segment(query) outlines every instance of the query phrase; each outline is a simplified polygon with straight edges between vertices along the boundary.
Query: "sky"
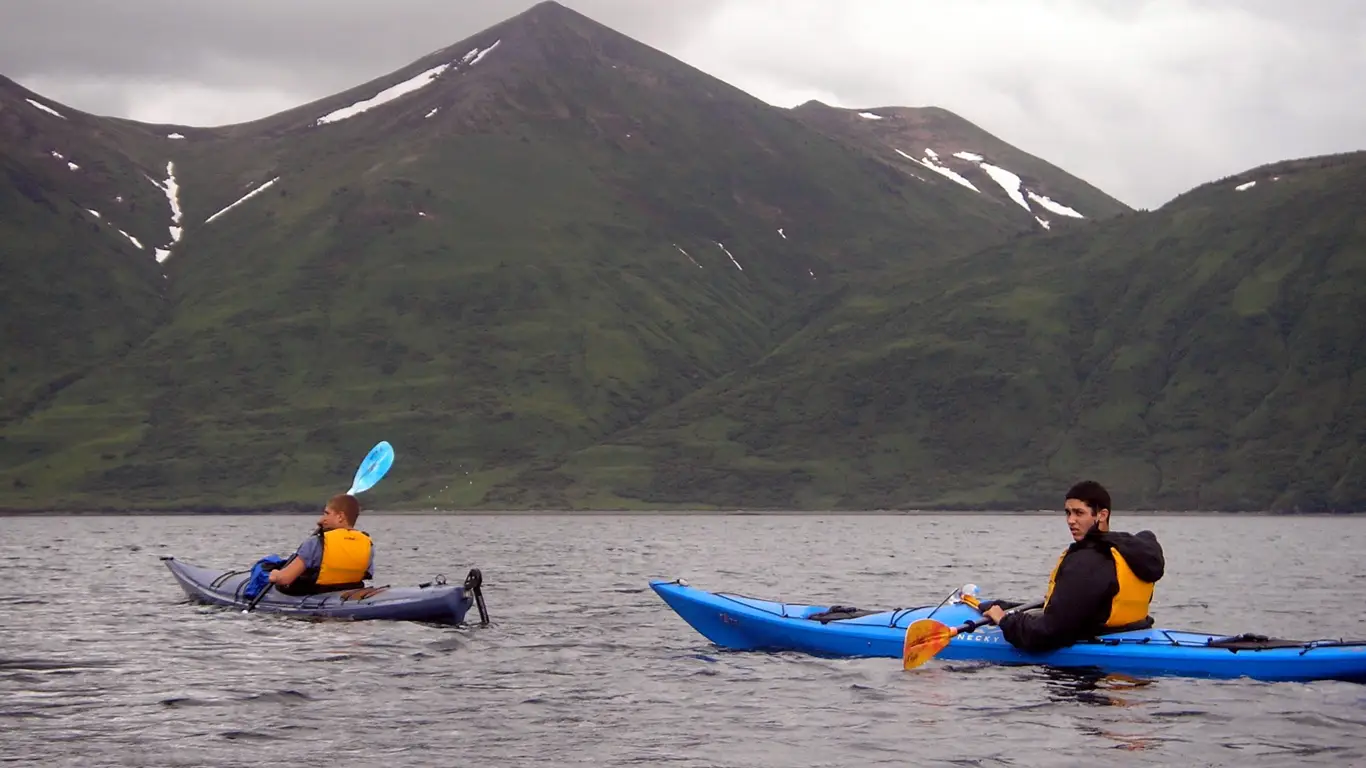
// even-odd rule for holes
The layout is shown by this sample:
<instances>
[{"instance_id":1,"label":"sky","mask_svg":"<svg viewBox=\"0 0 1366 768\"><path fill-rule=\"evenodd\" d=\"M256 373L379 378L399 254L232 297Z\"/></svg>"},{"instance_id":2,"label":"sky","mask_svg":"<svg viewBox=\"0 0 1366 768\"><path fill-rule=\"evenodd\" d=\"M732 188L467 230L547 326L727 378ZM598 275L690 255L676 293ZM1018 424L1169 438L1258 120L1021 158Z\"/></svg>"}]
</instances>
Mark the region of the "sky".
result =
<instances>
[{"instance_id":1,"label":"sky","mask_svg":"<svg viewBox=\"0 0 1366 768\"><path fill-rule=\"evenodd\" d=\"M813 98L839 107L938 106L954 112L1024 151L1037 155L1137 208L1154 208L1194 186L1277 160L1366 148L1366 2L1355 0L898 0L561 0L562 4L774 104L786 108ZM0 73L49 98L84 111L145 121L211 126L259 118L379 77L529 8L529 0L44 0L7 3L0 26Z\"/></svg>"}]
</instances>

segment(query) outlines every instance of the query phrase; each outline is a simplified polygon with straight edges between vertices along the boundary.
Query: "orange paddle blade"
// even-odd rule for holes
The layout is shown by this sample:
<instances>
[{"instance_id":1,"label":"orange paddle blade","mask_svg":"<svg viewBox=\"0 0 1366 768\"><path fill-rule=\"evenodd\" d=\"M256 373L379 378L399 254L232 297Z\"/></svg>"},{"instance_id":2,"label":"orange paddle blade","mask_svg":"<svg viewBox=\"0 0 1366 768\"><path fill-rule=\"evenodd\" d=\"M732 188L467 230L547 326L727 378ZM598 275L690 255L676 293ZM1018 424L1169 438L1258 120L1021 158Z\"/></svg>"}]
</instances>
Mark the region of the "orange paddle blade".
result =
<instances>
[{"instance_id":1,"label":"orange paddle blade","mask_svg":"<svg viewBox=\"0 0 1366 768\"><path fill-rule=\"evenodd\" d=\"M945 647L958 632L933 619L920 619L908 625L903 646L903 669L908 670L922 665Z\"/></svg>"}]
</instances>

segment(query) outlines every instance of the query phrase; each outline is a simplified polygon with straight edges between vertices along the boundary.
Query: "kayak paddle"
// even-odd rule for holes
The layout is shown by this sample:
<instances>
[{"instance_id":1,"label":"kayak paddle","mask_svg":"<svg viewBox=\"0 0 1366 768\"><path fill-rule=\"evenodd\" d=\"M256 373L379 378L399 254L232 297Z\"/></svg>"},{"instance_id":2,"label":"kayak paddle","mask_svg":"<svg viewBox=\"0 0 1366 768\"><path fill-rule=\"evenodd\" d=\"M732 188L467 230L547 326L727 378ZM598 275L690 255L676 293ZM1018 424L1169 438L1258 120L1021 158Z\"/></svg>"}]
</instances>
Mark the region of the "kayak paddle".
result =
<instances>
[{"instance_id":1,"label":"kayak paddle","mask_svg":"<svg viewBox=\"0 0 1366 768\"><path fill-rule=\"evenodd\" d=\"M362 462L355 475L350 489L347 493L351 495L359 494L373 487L389 470L394 460L394 453L389 441L380 441L371 450Z\"/></svg>"},{"instance_id":2,"label":"kayak paddle","mask_svg":"<svg viewBox=\"0 0 1366 768\"><path fill-rule=\"evenodd\" d=\"M374 487L385 475L394 463L394 453L389 441L380 441L371 450L363 460L354 475L353 482L348 494L355 495ZM249 604L244 613L252 612L261 599L274 587L274 582L269 582L266 586ZM296 551L280 568L290 565L297 555Z\"/></svg>"},{"instance_id":3,"label":"kayak paddle","mask_svg":"<svg viewBox=\"0 0 1366 768\"><path fill-rule=\"evenodd\" d=\"M983 618L952 629L937 620L929 619L921 619L911 623L907 628L903 646L903 669L910 670L923 664L946 647L954 636L961 633L969 633L982 626L991 623L991 619ZM1019 606L1006 611L1006 615L1042 607L1043 601Z\"/></svg>"}]
</instances>

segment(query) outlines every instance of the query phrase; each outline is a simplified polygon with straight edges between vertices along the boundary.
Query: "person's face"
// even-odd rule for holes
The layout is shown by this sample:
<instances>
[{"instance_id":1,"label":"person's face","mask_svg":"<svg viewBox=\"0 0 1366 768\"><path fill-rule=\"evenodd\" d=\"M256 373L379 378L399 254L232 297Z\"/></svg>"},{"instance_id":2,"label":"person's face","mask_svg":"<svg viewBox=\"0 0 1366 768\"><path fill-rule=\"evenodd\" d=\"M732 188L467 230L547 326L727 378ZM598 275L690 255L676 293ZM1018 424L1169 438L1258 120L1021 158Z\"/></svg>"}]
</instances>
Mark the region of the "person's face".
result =
<instances>
[{"instance_id":1,"label":"person's face","mask_svg":"<svg viewBox=\"0 0 1366 768\"><path fill-rule=\"evenodd\" d=\"M318 520L316 524L326 530L346 527L346 521L342 512L328 506Z\"/></svg>"},{"instance_id":2,"label":"person's face","mask_svg":"<svg viewBox=\"0 0 1366 768\"><path fill-rule=\"evenodd\" d=\"M1099 526L1108 514L1108 510L1098 513L1090 508L1086 503L1076 499L1066 499L1065 504L1065 509L1068 528L1072 535L1074 541L1080 540L1094 527Z\"/></svg>"}]
</instances>

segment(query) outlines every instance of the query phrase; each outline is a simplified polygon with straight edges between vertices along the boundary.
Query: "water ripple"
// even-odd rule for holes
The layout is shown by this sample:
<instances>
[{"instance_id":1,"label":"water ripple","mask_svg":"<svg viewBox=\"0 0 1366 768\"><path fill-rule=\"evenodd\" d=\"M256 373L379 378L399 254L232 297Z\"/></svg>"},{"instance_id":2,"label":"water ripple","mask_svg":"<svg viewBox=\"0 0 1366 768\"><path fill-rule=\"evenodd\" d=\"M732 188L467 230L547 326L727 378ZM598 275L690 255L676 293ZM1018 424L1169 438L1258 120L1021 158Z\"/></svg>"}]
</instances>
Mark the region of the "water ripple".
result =
<instances>
[{"instance_id":1,"label":"water ripple","mask_svg":"<svg viewBox=\"0 0 1366 768\"><path fill-rule=\"evenodd\" d=\"M230 766L272 761L405 766L798 766L961 765L965 766L1138 765L1342 765L1366 762L1366 694L1361 686L1339 683L1285 684L1117 676L937 660L908 673L894 660L820 659L792 653L740 653L720 650L695 633L646 588L647 579L685 577L697 586L801 602L880 607L934 604L964 581L1015 600L1038 592L1066 539L1056 519L1039 517L741 516L600 517L371 516L364 526L379 541L381 583L415 583L480 567L494 625L453 629L401 623L308 622L189 605L158 557L243 567L265 553L286 550L313 526L306 517L154 517L6 519L0 545L0 710L7 759L22 765L124 766ZM1359 599L1336 575L1359 572L1354 553L1366 548L1366 521L1355 519L1124 517L1124 528L1153 528L1166 546L1169 574L1158 587L1154 613L1160 623L1232 633L1366 637Z\"/></svg>"}]
</instances>

